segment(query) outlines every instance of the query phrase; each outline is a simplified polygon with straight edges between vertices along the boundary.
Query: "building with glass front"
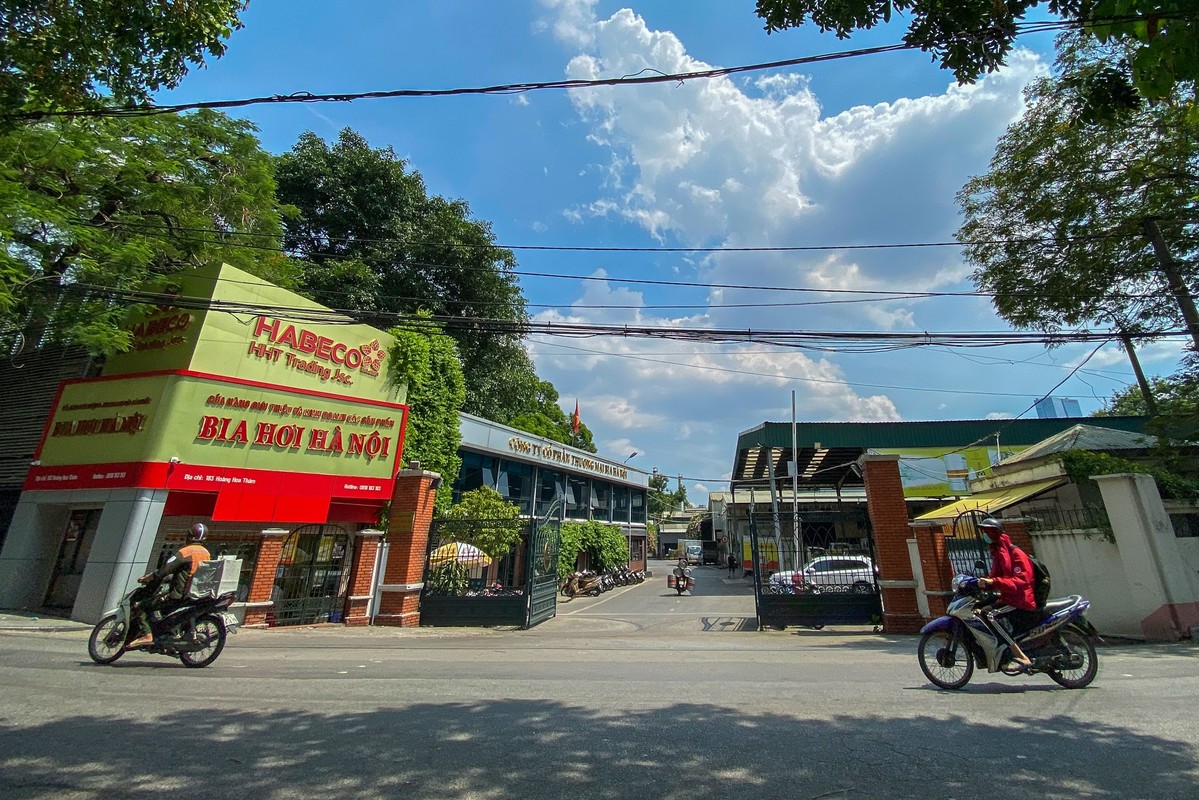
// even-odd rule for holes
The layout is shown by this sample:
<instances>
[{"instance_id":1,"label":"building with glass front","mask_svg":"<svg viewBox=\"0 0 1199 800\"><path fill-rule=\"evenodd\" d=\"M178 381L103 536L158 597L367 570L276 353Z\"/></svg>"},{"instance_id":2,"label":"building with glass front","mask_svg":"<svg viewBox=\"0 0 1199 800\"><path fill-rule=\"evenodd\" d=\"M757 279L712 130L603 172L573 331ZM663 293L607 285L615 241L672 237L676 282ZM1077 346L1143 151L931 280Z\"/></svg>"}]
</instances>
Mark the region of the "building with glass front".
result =
<instances>
[{"instance_id":1,"label":"building with glass front","mask_svg":"<svg viewBox=\"0 0 1199 800\"><path fill-rule=\"evenodd\" d=\"M629 539L631 568L645 569L647 532L646 517L649 474L613 460L468 414L460 414L462 468L453 485L455 503L465 492L484 486L494 489L519 508L524 516L542 517L551 512L556 501L561 501L555 513L567 522L593 520L620 526Z\"/></svg>"}]
</instances>

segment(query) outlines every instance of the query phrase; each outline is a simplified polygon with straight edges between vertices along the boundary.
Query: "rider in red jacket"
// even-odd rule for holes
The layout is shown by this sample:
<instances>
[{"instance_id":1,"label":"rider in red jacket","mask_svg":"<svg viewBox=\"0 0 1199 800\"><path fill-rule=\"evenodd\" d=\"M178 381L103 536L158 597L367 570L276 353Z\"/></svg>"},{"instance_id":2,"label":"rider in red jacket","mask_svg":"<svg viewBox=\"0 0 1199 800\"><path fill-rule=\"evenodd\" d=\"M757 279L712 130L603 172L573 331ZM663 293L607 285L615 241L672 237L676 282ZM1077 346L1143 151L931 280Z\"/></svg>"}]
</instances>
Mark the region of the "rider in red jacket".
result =
<instances>
[{"instance_id":1,"label":"rider in red jacket","mask_svg":"<svg viewBox=\"0 0 1199 800\"><path fill-rule=\"evenodd\" d=\"M999 602L1011 608L1000 608L991 613L993 618L1004 616L1010 624L1013 634L1020 633L1033 627L1040 621L1033 586L1033 569L1027 554L1013 544L999 520L988 518L979 523L980 534L990 550L992 566L989 577L978 580L980 587L999 592ZM1012 656L1021 666L1028 667L1033 663L1014 641L1011 645Z\"/></svg>"}]
</instances>

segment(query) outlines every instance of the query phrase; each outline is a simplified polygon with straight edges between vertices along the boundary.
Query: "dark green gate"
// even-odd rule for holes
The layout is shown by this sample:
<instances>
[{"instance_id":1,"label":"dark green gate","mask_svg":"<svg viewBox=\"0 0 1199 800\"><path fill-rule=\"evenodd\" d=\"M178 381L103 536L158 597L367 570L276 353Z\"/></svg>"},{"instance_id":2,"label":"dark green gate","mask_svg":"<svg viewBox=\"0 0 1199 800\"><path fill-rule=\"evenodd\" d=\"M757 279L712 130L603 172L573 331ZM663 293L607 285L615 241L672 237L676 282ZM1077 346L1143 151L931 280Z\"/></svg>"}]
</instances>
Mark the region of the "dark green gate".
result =
<instances>
[{"instance_id":1,"label":"dark green gate","mask_svg":"<svg viewBox=\"0 0 1199 800\"><path fill-rule=\"evenodd\" d=\"M507 626L529 628L556 615L558 549L560 540L559 522L555 520L456 520L435 520L431 529L420 611L421 626ZM520 541L514 549L497 560L472 545L489 526L521 526Z\"/></svg>"},{"instance_id":2,"label":"dark green gate","mask_svg":"<svg viewBox=\"0 0 1199 800\"><path fill-rule=\"evenodd\" d=\"M882 612L872 532L866 509L858 505L834 509L806 510L800 513L798 531L793 531L792 514L780 514L778 520L770 513L750 513L749 526L756 606L759 629L798 626L818 628L831 624L859 624L880 625Z\"/></svg>"},{"instance_id":3,"label":"dark green gate","mask_svg":"<svg viewBox=\"0 0 1199 800\"><path fill-rule=\"evenodd\" d=\"M543 520L532 525L528 549L528 594L529 600L525 628L530 628L556 615L556 605L558 593L558 558L560 543L560 520Z\"/></svg>"}]
</instances>

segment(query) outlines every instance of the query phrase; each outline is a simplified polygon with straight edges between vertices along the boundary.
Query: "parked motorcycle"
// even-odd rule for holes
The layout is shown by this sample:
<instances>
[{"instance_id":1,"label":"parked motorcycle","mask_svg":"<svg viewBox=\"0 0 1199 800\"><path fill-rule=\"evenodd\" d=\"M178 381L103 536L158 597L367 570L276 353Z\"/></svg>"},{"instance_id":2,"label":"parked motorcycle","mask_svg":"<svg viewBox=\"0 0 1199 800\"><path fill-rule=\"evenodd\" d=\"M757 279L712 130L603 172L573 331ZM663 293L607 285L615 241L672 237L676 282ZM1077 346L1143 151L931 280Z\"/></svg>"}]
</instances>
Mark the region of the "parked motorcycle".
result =
<instances>
[{"instance_id":1,"label":"parked motorcycle","mask_svg":"<svg viewBox=\"0 0 1199 800\"><path fill-rule=\"evenodd\" d=\"M607 589L605 582L602 576L590 571L575 571L569 576L563 584L560 590L561 594L570 599L578 595L586 595L597 596Z\"/></svg>"},{"instance_id":2,"label":"parked motorcycle","mask_svg":"<svg viewBox=\"0 0 1199 800\"><path fill-rule=\"evenodd\" d=\"M685 591L694 589L695 585L695 578L693 577L692 570L687 564L685 559L680 559L678 564L673 570L673 574L667 576L668 588L675 588L678 595L680 595Z\"/></svg>"},{"instance_id":3,"label":"parked motorcycle","mask_svg":"<svg viewBox=\"0 0 1199 800\"><path fill-rule=\"evenodd\" d=\"M154 643L136 649L177 658L187 667L200 668L213 663L223 650L228 634L236 631L238 620L233 613L226 611L236 598L232 592L213 598L184 600L164 614L156 610L149 615L150 632L154 637ZM145 634L139 614L134 613L134 605L146 602L160 590L161 580L137 587L123 598L117 609L105 615L93 629L88 642L88 654L97 664L112 664L126 652L128 643Z\"/></svg>"},{"instance_id":4,"label":"parked motorcycle","mask_svg":"<svg viewBox=\"0 0 1199 800\"><path fill-rule=\"evenodd\" d=\"M1022 668L1012 660L1010 650L1013 638L1000 621L993 620L984 607L995 602L997 595L981 588L977 577L963 574L955 576L952 582L955 598L948 606L947 614L925 625L918 647L918 657L922 671L931 682L944 689L959 689L970 681L977 663L984 665L989 673L1002 672L1008 676L1043 673L1065 688L1076 689L1089 685L1097 675L1098 663L1093 641L1099 636L1085 616L1090 603L1078 595L1049 600L1045 606L1041 623L1013 639L1033 662L1032 667Z\"/></svg>"}]
</instances>

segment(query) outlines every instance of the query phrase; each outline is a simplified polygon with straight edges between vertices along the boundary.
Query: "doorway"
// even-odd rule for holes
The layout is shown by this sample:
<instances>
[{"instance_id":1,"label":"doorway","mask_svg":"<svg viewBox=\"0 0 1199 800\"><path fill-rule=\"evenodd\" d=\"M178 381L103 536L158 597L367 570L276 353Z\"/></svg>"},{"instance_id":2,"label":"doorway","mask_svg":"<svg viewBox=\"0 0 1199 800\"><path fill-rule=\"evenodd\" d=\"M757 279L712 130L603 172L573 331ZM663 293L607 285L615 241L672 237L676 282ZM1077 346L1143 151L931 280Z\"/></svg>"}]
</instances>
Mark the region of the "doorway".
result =
<instances>
[{"instance_id":1,"label":"doorway","mask_svg":"<svg viewBox=\"0 0 1199 800\"><path fill-rule=\"evenodd\" d=\"M268 624L280 626L299 625L341 621L345 602L346 585L348 581L347 558L350 537L347 531L336 525L311 525L299 528L292 532L284 542L272 595L274 605L268 616Z\"/></svg>"},{"instance_id":2,"label":"doorway","mask_svg":"<svg viewBox=\"0 0 1199 800\"><path fill-rule=\"evenodd\" d=\"M60 545L53 571L43 604L47 609L70 610L74 605L101 515L101 509L79 509L71 512L62 532Z\"/></svg>"}]
</instances>

